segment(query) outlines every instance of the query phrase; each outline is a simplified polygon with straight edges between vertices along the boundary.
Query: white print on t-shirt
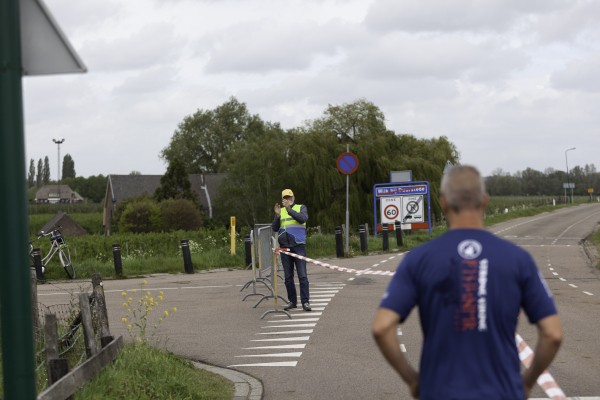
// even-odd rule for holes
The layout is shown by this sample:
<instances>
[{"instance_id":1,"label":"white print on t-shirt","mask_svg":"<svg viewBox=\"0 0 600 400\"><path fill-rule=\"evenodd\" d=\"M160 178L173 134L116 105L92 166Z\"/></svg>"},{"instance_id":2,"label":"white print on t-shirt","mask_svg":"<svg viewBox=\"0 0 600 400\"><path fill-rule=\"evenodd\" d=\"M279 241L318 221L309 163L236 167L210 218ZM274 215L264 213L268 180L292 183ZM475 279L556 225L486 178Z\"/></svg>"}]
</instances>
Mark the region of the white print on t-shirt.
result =
<instances>
[{"instance_id":1,"label":"white print on t-shirt","mask_svg":"<svg viewBox=\"0 0 600 400\"><path fill-rule=\"evenodd\" d=\"M477 258L481 253L482 249L482 245L478 241L469 239L463 241L458 244L457 250L460 256L464 259L471 260Z\"/></svg>"},{"instance_id":2,"label":"white print on t-shirt","mask_svg":"<svg viewBox=\"0 0 600 400\"><path fill-rule=\"evenodd\" d=\"M487 291L488 269L488 259L482 259L479 264L478 289L478 331L482 332L487 330L487 305L486 301Z\"/></svg>"}]
</instances>

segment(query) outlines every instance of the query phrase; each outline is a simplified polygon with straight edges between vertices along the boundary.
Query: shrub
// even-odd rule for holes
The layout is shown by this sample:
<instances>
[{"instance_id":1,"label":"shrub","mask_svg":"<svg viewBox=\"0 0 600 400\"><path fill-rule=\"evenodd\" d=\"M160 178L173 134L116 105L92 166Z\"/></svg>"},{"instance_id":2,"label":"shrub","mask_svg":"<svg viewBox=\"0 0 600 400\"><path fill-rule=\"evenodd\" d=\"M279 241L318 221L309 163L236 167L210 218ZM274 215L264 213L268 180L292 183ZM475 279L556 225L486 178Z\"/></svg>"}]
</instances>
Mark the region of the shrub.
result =
<instances>
[{"instance_id":1,"label":"shrub","mask_svg":"<svg viewBox=\"0 0 600 400\"><path fill-rule=\"evenodd\" d=\"M156 231L160 224L160 211L156 202L148 198L144 198L130 202L125 206L118 222L119 230L121 232L144 233Z\"/></svg>"},{"instance_id":2,"label":"shrub","mask_svg":"<svg viewBox=\"0 0 600 400\"><path fill-rule=\"evenodd\" d=\"M203 217L201 212L193 202L187 199L170 199L162 201L159 204L161 219L161 226L162 230L168 232L178 230L190 231L191 230L196 230L202 227L203 223Z\"/></svg>"}]
</instances>

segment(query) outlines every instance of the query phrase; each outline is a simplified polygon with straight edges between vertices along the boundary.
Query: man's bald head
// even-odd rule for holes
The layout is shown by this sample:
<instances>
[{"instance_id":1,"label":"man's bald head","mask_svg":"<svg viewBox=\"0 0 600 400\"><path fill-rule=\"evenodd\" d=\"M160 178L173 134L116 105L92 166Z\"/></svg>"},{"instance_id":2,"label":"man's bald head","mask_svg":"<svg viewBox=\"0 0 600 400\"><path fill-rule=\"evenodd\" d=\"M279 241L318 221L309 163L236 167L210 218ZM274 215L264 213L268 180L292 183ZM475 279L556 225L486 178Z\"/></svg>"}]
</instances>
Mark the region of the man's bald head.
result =
<instances>
[{"instance_id":1,"label":"man's bald head","mask_svg":"<svg viewBox=\"0 0 600 400\"><path fill-rule=\"evenodd\" d=\"M443 176L441 184L441 193L444 198L448 208L458 213L463 210L475 210L480 209L484 206L485 192L485 186L482 178L478 170L474 167L466 165L460 165L454 167Z\"/></svg>"}]
</instances>

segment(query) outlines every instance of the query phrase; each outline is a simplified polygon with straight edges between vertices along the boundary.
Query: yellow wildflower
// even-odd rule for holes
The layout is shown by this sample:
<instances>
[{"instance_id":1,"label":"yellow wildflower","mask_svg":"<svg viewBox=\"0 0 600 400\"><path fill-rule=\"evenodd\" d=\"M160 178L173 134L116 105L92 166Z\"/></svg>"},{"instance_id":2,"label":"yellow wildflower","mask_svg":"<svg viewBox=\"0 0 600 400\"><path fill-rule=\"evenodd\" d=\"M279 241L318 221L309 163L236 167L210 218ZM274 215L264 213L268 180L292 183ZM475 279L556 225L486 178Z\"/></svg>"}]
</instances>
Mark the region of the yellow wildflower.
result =
<instances>
[{"instance_id":1,"label":"yellow wildflower","mask_svg":"<svg viewBox=\"0 0 600 400\"><path fill-rule=\"evenodd\" d=\"M132 292L133 293L137 293L137 289L133 289Z\"/></svg>"},{"instance_id":2,"label":"yellow wildflower","mask_svg":"<svg viewBox=\"0 0 600 400\"><path fill-rule=\"evenodd\" d=\"M177 312L177 308L175 307L174 306L172 310L174 314L175 313Z\"/></svg>"},{"instance_id":3,"label":"yellow wildflower","mask_svg":"<svg viewBox=\"0 0 600 400\"><path fill-rule=\"evenodd\" d=\"M160 291L159 294L161 296L165 295L164 294L163 291Z\"/></svg>"},{"instance_id":4,"label":"yellow wildflower","mask_svg":"<svg viewBox=\"0 0 600 400\"><path fill-rule=\"evenodd\" d=\"M143 285L145 285L149 282L147 280L143 280L142 284L143 282Z\"/></svg>"},{"instance_id":5,"label":"yellow wildflower","mask_svg":"<svg viewBox=\"0 0 600 400\"><path fill-rule=\"evenodd\" d=\"M161 295L159 295L158 298L159 301L162 301L163 300L163 296Z\"/></svg>"},{"instance_id":6,"label":"yellow wildflower","mask_svg":"<svg viewBox=\"0 0 600 400\"><path fill-rule=\"evenodd\" d=\"M130 324L126 326L128 327L127 328L128 330L132 330L132 325Z\"/></svg>"},{"instance_id":7,"label":"yellow wildflower","mask_svg":"<svg viewBox=\"0 0 600 400\"><path fill-rule=\"evenodd\" d=\"M170 314L169 313L166 309L164 312L165 317L166 317Z\"/></svg>"},{"instance_id":8,"label":"yellow wildflower","mask_svg":"<svg viewBox=\"0 0 600 400\"><path fill-rule=\"evenodd\" d=\"M123 323L127 323L127 318L123 317L122 320Z\"/></svg>"},{"instance_id":9,"label":"yellow wildflower","mask_svg":"<svg viewBox=\"0 0 600 400\"><path fill-rule=\"evenodd\" d=\"M125 301L122 305L123 307L127 307L128 305L127 301L126 303Z\"/></svg>"},{"instance_id":10,"label":"yellow wildflower","mask_svg":"<svg viewBox=\"0 0 600 400\"><path fill-rule=\"evenodd\" d=\"M127 292L126 291L122 291L121 295L124 297L128 296L127 295Z\"/></svg>"}]
</instances>

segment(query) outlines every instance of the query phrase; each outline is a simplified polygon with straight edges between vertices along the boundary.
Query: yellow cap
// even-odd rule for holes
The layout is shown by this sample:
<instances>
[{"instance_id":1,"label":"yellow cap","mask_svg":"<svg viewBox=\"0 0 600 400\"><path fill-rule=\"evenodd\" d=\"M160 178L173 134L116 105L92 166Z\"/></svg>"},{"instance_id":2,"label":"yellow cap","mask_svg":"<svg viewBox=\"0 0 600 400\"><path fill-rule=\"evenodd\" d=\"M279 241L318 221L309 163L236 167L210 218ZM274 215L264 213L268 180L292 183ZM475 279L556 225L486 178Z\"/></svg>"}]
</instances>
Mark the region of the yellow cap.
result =
<instances>
[{"instance_id":1,"label":"yellow cap","mask_svg":"<svg viewBox=\"0 0 600 400\"><path fill-rule=\"evenodd\" d=\"M286 189L282 191L282 198L287 196L291 196L293 197L294 195L291 189Z\"/></svg>"}]
</instances>

